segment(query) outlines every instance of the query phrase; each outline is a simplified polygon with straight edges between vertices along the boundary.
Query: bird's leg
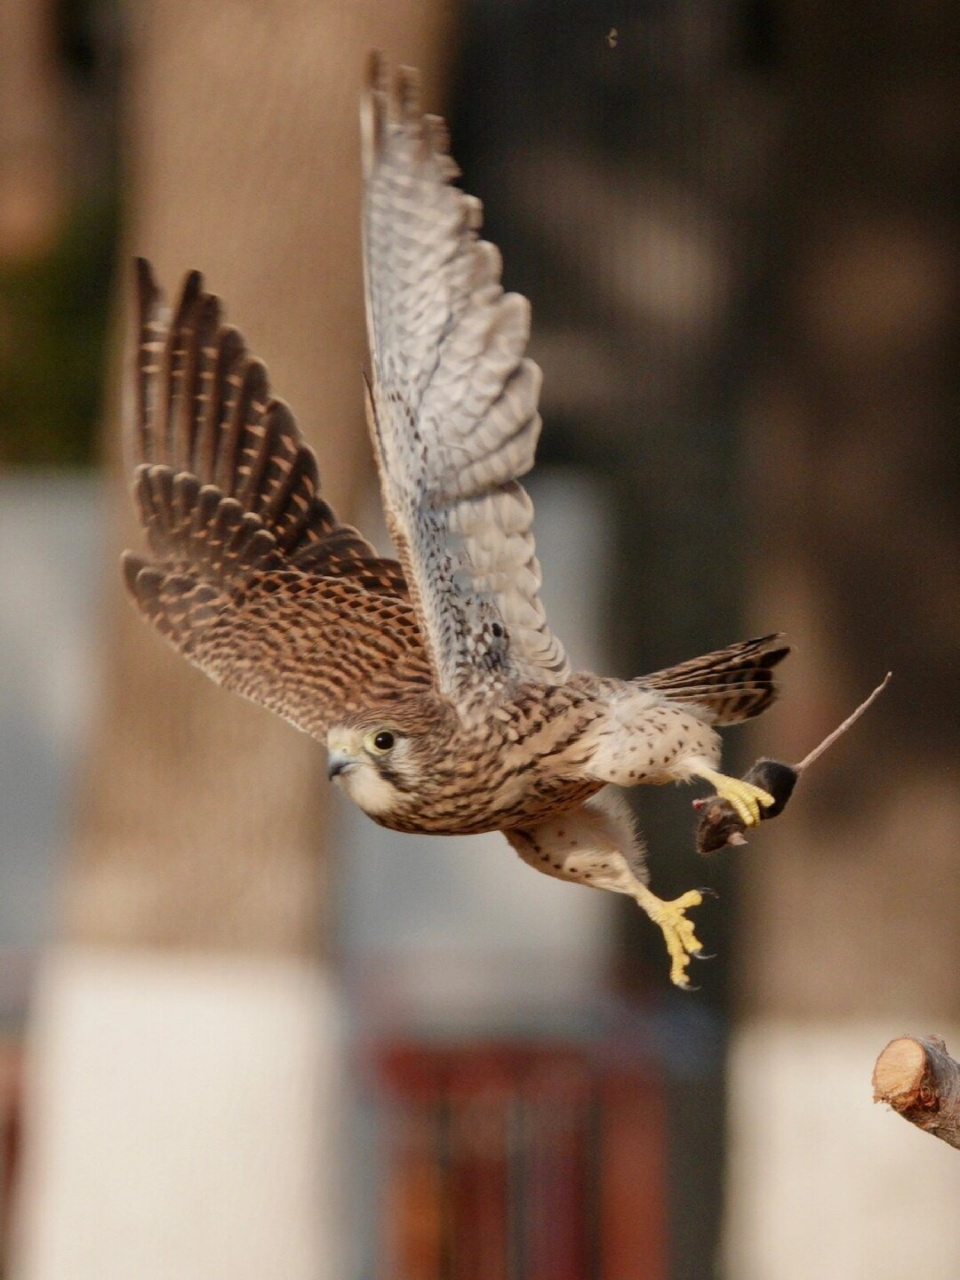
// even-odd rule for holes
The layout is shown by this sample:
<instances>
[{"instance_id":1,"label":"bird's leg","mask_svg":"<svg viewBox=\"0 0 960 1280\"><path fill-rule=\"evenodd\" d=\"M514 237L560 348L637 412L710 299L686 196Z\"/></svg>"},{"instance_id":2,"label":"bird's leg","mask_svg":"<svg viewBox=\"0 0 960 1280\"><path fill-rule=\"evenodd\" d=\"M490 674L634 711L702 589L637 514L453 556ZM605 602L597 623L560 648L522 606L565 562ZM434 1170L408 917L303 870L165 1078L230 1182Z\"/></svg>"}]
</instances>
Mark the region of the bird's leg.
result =
<instances>
[{"instance_id":1,"label":"bird's leg","mask_svg":"<svg viewBox=\"0 0 960 1280\"><path fill-rule=\"evenodd\" d=\"M749 782L722 774L714 770L704 763L695 762L690 765L690 773L702 778L711 784L719 796L730 804L739 816L745 827L756 825L761 821L760 809L772 806L775 802L774 797L767 791Z\"/></svg>"},{"instance_id":2,"label":"bird's leg","mask_svg":"<svg viewBox=\"0 0 960 1280\"><path fill-rule=\"evenodd\" d=\"M687 970L691 956L699 955L703 949L685 912L703 901L703 891L692 890L671 901L662 901L647 887L643 851L627 804L613 792L602 792L579 807L540 821L528 829L503 831L505 836L523 860L536 869L553 877L631 896L662 931L671 960L671 980L680 987L688 987Z\"/></svg>"},{"instance_id":3,"label":"bird's leg","mask_svg":"<svg viewBox=\"0 0 960 1280\"><path fill-rule=\"evenodd\" d=\"M703 890L691 890L671 901L662 900L652 893L646 885L637 883L631 891L632 895L651 920L661 928L671 961L671 981L682 988L689 987L687 972L691 956L699 956L702 952L702 945L695 935L693 922L686 918L687 909L701 905L703 898Z\"/></svg>"}]
</instances>

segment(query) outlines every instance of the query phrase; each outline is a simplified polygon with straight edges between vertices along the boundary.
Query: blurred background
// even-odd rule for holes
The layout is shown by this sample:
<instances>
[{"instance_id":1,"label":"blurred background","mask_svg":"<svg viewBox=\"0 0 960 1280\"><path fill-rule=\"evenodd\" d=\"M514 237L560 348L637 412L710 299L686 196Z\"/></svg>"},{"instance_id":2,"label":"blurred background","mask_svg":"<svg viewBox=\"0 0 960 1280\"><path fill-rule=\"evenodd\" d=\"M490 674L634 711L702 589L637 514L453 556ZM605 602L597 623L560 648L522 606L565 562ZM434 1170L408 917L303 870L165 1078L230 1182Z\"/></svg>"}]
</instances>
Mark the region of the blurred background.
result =
<instances>
[{"instance_id":1,"label":"blurred background","mask_svg":"<svg viewBox=\"0 0 960 1280\"><path fill-rule=\"evenodd\" d=\"M803 1280L960 1272L960 1158L870 1104L870 1069L886 1041L903 1032L936 1032L960 1049L957 364L959 119L957 6L938 0L823 5L811 0L409 0L191 4L184 0L5 0L0 10L0 1026L0 1242L5 1277L371 1280ZM363 415L357 100L369 48L423 69L425 105L448 116L466 188L485 200L487 236L504 250L504 284L531 297L545 424L532 491L551 622L578 664L630 676L769 629L790 635L782 702L759 723L728 735L727 767L740 772L760 753L796 762L892 669L895 680L866 720L809 772L784 817L707 863L693 853L691 791L636 795L660 896L707 884L720 894L696 913L710 961L691 995L670 988L660 935L631 904L529 874L499 836L446 841L382 833L326 787L322 748L204 680L150 634L122 598L116 555L138 542L119 455L132 253L149 255L171 295L187 267L201 267L317 450L326 493L343 515L383 538Z\"/></svg>"}]
</instances>

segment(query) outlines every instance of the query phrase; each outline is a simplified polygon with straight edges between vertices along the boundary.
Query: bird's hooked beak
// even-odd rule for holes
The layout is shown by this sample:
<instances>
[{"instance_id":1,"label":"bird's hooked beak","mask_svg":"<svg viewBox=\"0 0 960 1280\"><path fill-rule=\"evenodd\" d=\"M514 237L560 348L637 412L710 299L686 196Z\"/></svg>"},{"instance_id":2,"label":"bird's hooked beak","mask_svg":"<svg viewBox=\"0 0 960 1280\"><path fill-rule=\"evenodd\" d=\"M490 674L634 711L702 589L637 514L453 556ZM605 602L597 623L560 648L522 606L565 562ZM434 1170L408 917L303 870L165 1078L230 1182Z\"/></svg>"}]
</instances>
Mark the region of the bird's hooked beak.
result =
<instances>
[{"instance_id":1,"label":"bird's hooked beak","mask_svg":"<svg viewBox=\"0 0 960 1280\"><path fill-rule=\"evenodd\" d=\"M328 779L332 781L357 764L357 760L343 749L333 748L328 748Z\"/></svg>"}]
</instances>

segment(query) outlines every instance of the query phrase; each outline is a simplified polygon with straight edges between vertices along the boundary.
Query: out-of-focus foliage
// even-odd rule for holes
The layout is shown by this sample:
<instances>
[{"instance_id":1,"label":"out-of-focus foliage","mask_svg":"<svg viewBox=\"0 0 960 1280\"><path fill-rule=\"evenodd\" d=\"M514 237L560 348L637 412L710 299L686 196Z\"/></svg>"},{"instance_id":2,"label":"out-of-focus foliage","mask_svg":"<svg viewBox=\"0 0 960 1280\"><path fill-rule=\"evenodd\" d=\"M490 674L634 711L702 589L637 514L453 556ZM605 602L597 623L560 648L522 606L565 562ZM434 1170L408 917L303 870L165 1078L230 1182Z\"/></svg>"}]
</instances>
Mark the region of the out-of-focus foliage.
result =
<instances>
[{"instance_id":1,"label":"out-of-focus foliage","mask_svg":"<svg viewBox=\"0 0 960 1280\"><path fill-rule=\"evenodd\" d=\"M61 241L39 261L14 265L0 271L0 404L3 413L0 429L0 465L50 466L81 465L91 462L102 403L111 275L114 256L116 209L112 191L80 202L68 215Z\"/></svg>"},{"instance_id":2,"label":"out-of-focus foliage","mask_svg":"<svg viewBox=\"0 0 960 1280\"><path fill-rule=\"evenodd\" d=\"M118 7L113 0L65 0L9 15L3 29L23 46L8 49L9 57L20 60L24 97L35 91L35 101L22 103L21 116L0 124L4 131L0 180L9 184L41 218L35 237L17 230L25 251L17 252L17 236L4 238L0 261L0 466L75 466L91 462L102 409L112 280L118 224ZM10 4L29 6L33 0L10 0Z\"/></svg>"}]
</instances>

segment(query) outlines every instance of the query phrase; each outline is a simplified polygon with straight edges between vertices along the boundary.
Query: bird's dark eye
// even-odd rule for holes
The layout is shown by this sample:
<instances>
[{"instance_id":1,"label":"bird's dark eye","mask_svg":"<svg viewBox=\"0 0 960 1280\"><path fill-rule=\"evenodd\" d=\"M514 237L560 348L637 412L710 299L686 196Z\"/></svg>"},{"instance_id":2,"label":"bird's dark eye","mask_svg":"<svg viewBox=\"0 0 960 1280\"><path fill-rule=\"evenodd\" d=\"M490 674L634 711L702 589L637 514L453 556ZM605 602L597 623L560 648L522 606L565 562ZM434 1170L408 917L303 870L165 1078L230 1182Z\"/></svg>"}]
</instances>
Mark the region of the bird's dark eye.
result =
<instances>
[{"instance_id":1,"label":"bird's dark eye","mask_svg":"<svg viewBox=\"0 0 960 1280\"><path fill-rule=\"evenodd\" d=\"M502 626L499 622L494 622L491 626L492 635L496 638L500 638L504 635L504 630Z\"/></svg>"},{"instance_id":2,"label":"bird's dark eye","mask_svg":"<svg viewBox=\"0 0 960 1280\"><path fill-rule=\"evenodd\" d=\"M393 733L386 731L378 731L373 738L373 745L376 750L380 752L388 752L394 745L395 739Z\"/></svg>"}]
</instances>

